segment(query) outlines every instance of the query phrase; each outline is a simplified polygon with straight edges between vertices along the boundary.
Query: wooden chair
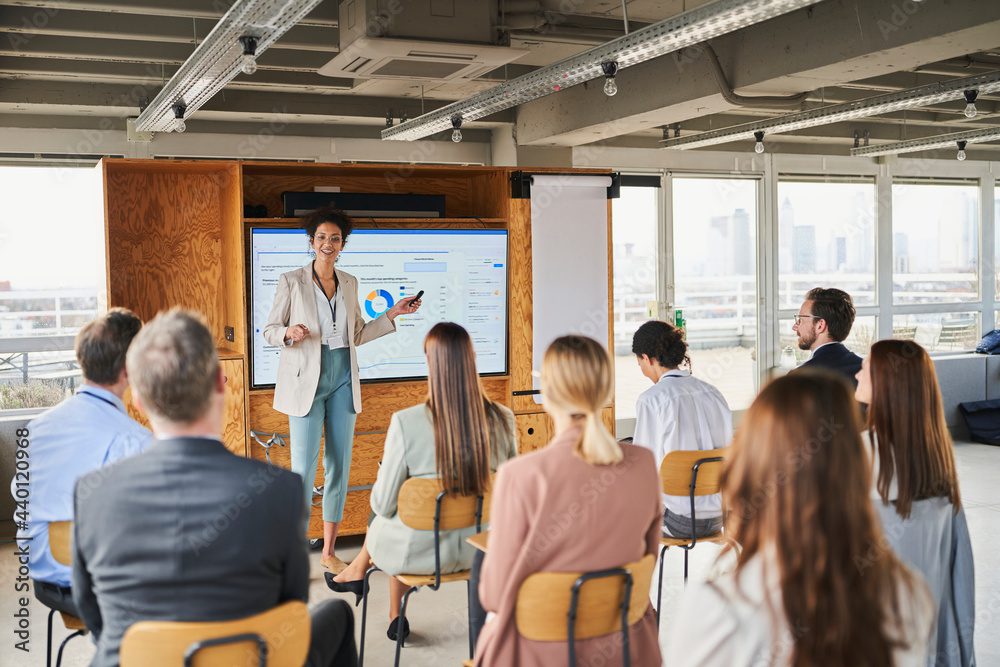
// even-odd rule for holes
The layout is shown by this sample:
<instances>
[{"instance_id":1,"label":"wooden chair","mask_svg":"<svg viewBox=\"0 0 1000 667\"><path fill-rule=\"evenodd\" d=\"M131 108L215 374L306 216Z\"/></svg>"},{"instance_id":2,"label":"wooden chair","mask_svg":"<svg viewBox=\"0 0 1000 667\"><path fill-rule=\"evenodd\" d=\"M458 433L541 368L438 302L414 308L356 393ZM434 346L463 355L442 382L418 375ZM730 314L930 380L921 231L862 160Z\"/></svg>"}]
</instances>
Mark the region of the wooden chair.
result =
<instances>
[{"instance_id":1,"label":"wooden chair","mask_svg":"<svg viewBox=\"0 0 1000 667\"><path fill-rule=\"evenodd\" d=\"M141 621L130 626L123 638L120 650L121 667L204 667L224 665L228 667L301 667L307 658L311 631L310 618L306 604L300 601L289 601L262 613L241 619L217 622L193 622Z\"/></svg>"},{"instance_id":2,"label":"wooden chair","mask_svg":"<svg viewBox=\"0 0 1000 667\"><path fill-rule=\"evenodd\" d=\"M488 520L490 489L480 496L460 496L448 495L441 487L439 480L428 478L410 478L405 481L399 491L397 502L399 518L410 529L434 532L435 573L431 575L413 574L400 574L395 577L400 583L411 587L404 595L401 606L394 665L398 667L404 640L403 627L409 596L421 587L436 591L444 583L462 581L469 582L470 570L442 574L440 560L440 531L444 531L475 527L477 533L481 531L482 523ZM365 573L363 588L362 619L359 658L359 667L363 667L365 644L368 594L370 576L379 569L374 566ZM469 652L471 658L475 650L472 642L470 621Z\"/></svg>"},{"instance_id":3,"label":"wooden chair","mask_svg":"<svg viewBox=\"0 0 1000 667\"><path fill-rule=\"evenodd\" d=\"M664 494L674 496L686 496L690 497L691 521L693 527L696 519L695 497L721 493L720 482L723 462L729 451L728 447L719 449L695 451L672 451L665 456L660 467L661 488ZM725 539L720 531L709 535L686 537L661 537L660 560L658 582L657 607L657 619L659 623L663 577L663 562L666 550L670 547L678 547L684 549L684 581L688 579L688 563L689 551L701 542L724 543Z\"/></svg>"},{"instance_id":4,"label":"wooden chair","mask_svg":"<svg viewBox=\"0 0 1000 667\"><path fill-rule=\"evenodd\" d=\"M49 522L48 530L49 549L55 561L66 566L72 566L72 533L73 523L68 521L62 522ZM61 643L57 654L56 667L60 666L65 646L75 637L82 636L87 633L87 628L82 619L64 612L60 612L65 628L72 631ZM50 609L47 624L47 667L51 667L52 649L52 638L53 620L56 610Z\"/></svg>"},{"instance_id":5,"label":"wooden chair","mask_svg":"<svg viewBox=\"0 0 1000 667\"><path fill-rule=\"evenodd\" d=\"M518 632L525 638L536 641L566 642L568 646L568 664L572 667L576 666L575 641L605 636L620 631L622 635L623 660L625 667L630 666L630 646L629 629L643 617L650 605L648 593L655 563L654 555L648 554L639 561L615 568L591 572L541 572L530 575L520 586L516 600L515 619Z\"/></svg>"}]
</instances>

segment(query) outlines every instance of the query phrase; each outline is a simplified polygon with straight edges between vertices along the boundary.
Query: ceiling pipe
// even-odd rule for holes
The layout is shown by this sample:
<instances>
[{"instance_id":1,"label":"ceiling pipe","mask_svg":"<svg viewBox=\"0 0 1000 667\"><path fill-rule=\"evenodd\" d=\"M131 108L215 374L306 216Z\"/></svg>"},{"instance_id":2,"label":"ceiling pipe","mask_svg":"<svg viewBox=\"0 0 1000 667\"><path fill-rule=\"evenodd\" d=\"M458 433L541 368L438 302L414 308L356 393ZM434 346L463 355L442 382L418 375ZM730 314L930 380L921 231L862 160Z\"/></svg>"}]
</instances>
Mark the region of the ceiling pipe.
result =
<instances>
[{"instance_id":1,"label":"ceiling pipe","mask_svg":"<svg viewBox=\"0 0 1000 667\"><path fill-rule=\"evenodd\" d=\"M715 50L707 41L701 45L705 50L707 55L722 96L729 103L737 106L750 107L787 109L801 106L812 93L808 92L787 96L748 96L735 93L722 67L721 63Z\"/></svg>"}]
</instances>

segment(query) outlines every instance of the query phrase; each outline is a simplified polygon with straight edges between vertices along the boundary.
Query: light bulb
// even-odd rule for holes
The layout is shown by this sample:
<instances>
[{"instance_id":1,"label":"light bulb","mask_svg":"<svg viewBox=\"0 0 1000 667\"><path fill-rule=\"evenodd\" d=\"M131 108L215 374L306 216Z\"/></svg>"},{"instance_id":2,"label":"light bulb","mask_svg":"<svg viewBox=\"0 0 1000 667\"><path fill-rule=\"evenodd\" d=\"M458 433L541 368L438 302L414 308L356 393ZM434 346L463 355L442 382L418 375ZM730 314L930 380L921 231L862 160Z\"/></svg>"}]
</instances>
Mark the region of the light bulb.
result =
<instances>
[{"instance_id":1,"label":"light bulb","mask_svg":"<svg viewBox=\"0 0 1000 667\"><path fill-rule=\"evenodd\" d=\"M604 93L608 96L614 96L618 92L618 88L616 83L614 77L607 77L603 89Z\"/></svg>"},{"instance_id":2,"label":"light bulb","mask_svg":"<svg viewBox=\"0 0 1000 667\"><path fill-rule=\"evenodd\" d=\"M763 154L765 149L763 141L758 140L755 144L754 149L755 153L759 154Z\"/></svg>"},{"instance_id":3,"label":"light bulb","mask_svg":"<svg viewBox=\"0 0 1000 667\"><path fill-rule=\"evenodd\" d=\"M452 133L451 138L453 142L458 143L462 141L462 134L460 129L455 128Z\"/></svg>"},{"instance_id":4,"label":"light bulb","mask_svg":"<svg viewBox=\"0 0 1000 667\"><path fill-rule=\"evenodd\" d=\"M966 151L963 149L959 149L956 156L959 161L963 161L967 159Z\"/></svg>"},{"instance_id":5,"label":"light bulb","mask_svg":"<svg viewBox=\"0 0 1000 667\"><path fill-rule=\"evenodd\" d=\"M174 127L175 132L181 133L185 132L186 128L186 124L182 118L178 118L175 122Z\"/></svg>"},{"instance_id":6,"label":"light bulb","mask_svg":"<svg viewBox=\"0 0 1000 667\"><path fill-rule=\"evenodd\" d=\"M253 54L243 54L240 67L242 72L247 75L253 75L257 70L257 63Z\"/></svg>"},{"instance_id":7,"label":"light bulb","mask_svg":"<svg viewBox=\"0 0 1000 667\"><path fill-rule=\"evenodd\" d=\"M977 114L977 110L975 104L970 102L965 106L964 113L965 117L970 119L974 118Z\"/></svg>"}]
</instances>

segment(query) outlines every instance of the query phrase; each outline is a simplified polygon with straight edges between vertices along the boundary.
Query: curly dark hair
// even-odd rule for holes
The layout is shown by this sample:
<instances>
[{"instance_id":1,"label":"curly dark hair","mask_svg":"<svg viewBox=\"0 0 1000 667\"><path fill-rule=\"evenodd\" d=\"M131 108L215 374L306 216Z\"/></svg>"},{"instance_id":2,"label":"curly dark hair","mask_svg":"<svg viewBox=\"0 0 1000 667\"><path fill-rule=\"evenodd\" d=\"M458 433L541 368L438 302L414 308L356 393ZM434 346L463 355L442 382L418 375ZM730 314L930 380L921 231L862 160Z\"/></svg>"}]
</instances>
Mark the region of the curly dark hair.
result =
<instances>
[{"instance_id":1,"label":"curly dark hair","mask_svg":"<svg viewBox=\"0 0 1000 667\"><path fill-rule=\"evenodd\" d=\"M665 368L676 368L683 365L690 369L692 364L687 353L688 347L681 330L666 322L657 320L652 320L644 323L636 331L633 337L632 351L636 356L647 355L650 359L655 360Z\"/></svg>"},{"instance_id":2,"label":"curly dark hair","mask_svg":"<svg viewBox=\"0 0 1000 667\"><path fill-rule=\"evenodd\" d=\"M806 296L806 300L812 301L812 315L826 321L830 337L839 342L845 340L850 333L854 322L856 313L851 296L844 291L834 288L824 288L818 287L809 291Z\"/></svg>"},{"instance_id":3,"label":"curly dark hair","mask_svg":"<svg viewBox=\"0 0 1000 667\"><path fill-rule=\"evenodd\" d=\"M342 211L332 206L328 206L316 210L308 214L303 218L302 227L306 232L311 242L319 225L325 223L331 223L335 225L340 229L343 242L345 244L353 228L353 224L350 218Z\"/></svg>"}]
</instances>

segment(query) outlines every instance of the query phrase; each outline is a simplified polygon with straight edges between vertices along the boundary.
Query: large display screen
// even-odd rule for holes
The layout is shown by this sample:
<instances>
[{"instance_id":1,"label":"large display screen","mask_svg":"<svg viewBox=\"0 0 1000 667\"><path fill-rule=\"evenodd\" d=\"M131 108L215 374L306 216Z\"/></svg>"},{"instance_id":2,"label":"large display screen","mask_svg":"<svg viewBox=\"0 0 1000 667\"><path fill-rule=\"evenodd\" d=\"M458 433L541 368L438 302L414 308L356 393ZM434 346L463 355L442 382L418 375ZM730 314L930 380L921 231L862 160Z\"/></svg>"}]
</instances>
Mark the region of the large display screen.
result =
<instances>
[{"instance_id":1,"label":"large display screen","mask_svg":"<svg viewBox=\"0 0 1000 667\"><path fill-rule=\"evenodd\" d=\"M507 230L463 230L447 229L367 230L353 230L338 260L337 268L357 277L359 305L366 320L380 316L400 298L424 291L420 312L396 319L397 331L357 347L360 380L414 379L428 375L423 348L424 336L435 323L442 321L458 322L468 330L474 342L479 374L501 374L507 372ZM303 230L254 227L250 231L250 288L252 319L252 387L263 387L275 384L280 350L264 341L263 334L280 274L302 267L311 262L308 239Z\"/></svg>"}]
</instances>

